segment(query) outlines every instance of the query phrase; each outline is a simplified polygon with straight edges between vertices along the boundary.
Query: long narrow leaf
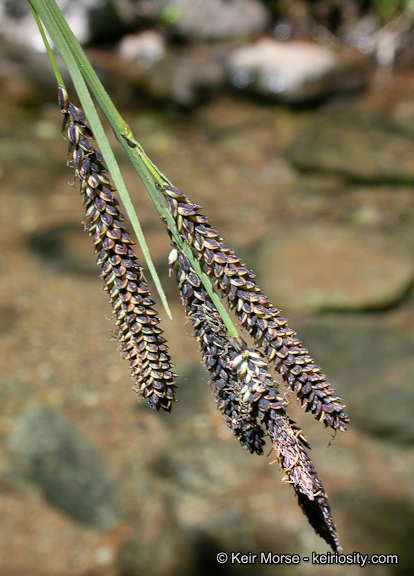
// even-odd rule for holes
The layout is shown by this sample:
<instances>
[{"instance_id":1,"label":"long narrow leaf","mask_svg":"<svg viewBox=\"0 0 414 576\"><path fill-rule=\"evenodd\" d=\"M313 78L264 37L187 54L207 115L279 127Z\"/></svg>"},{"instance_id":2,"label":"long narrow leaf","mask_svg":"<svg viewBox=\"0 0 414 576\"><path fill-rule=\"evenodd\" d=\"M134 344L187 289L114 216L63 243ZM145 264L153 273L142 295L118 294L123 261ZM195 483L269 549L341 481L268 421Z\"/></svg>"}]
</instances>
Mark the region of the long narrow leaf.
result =
<instances>
[{"instance_id":1,"label":"long narrow leaf","mask_svg":"<svg viewBox=\"0 0 414 576\"><path fill-rule=\"evenodd\" d=\"M85 80L113 129L122 146L130 159L147 190L154 204L162 219L166 220L167 224L173 235L174 240L189 260L201 279L219 314L233 338L238 338L238 332L226 310L213 288L211 282L192 253L190 248L182 241L178 232L173 218L165 206L156 187L154 180L162 185L170 182L146 155L143 149L134 138L127 123L122 118L113 104L88 60L62 15L54 0L30 0L37 6L41 4L49 17L44 26L53 25L53 32L52 39L59 38L60 43L57 47L66 64L67 55L63 53L66 49L71 51L71 60Z\"/></svg>"},{"instance_id":2,"label":"long narrow leaf","mask_svg":"<svg viewBox=\"0 0 414 576\"><path fill-rule=\"evenodd\" d=\"M127 214L137 238L142 252L165 310L171 319L171 314L165 294L148 249L142 229L115 158L83 77L79 69L80 65L74 57L48 8L48 2L42 2L38 0L30 0L31 4L42 20L51 37L69 72L80 100L106 164L121 198Z\"/></svg>"}]
</instances>

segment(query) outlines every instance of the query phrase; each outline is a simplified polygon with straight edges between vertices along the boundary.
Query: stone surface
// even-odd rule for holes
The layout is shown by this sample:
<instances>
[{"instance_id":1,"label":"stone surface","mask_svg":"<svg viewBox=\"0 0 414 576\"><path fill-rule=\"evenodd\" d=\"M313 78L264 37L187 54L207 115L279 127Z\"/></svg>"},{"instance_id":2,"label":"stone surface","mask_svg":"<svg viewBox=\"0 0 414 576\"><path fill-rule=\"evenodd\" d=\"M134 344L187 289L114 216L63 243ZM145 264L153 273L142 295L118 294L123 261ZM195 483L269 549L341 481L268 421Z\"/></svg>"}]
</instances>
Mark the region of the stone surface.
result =
<instances>
[{"instance_id":1,"label":"stone surface","mask_svg":"<svg viewBox=\"0 0 414 576\"><path fill-rule=\"evenodd\" d=\"M119 561L122 576L129 576L146 570L155 574L170 574L173 568L180 568L184 574L209 574L214 566L218 551L245 549L249 550L282 548L292 554L299 541L284 521L282 509L289 493L289 487L280 485L281 477L276 468L268 466L269 461L264 458L252 458L232 437L220 414L213 410L200 412L191 424L189 420L170 430L168 424L162 432L152 425L152 435L146 435L145 444L128 463L122 476L123 507L131 517L138 519L138 530L121 551ZM220 574L255 574L254 570L240 572L228 563ZM247 524L243 519L247 509L257 511ZM178 442L173 450L169 439L174 437ZM156 557L150 564L151 550ZM278 520L272 510L278 509ZM284 528L289 532L288 538L284 533ZM272 574L264 569L263 574ZM298 519L302 515L298 509ZM165 567L165 559L170 560ZM277 483L271 488L274 479Z\"/></svg>"},{"instance_id":2,"label":"stone surface","mask_svg":"<svg viewBox=\"0 0 414 576\"><path fill-rule=\"evenodd\" d=\"M414 336L401 321L386 321L377 314L369 315L329 316L298 324L291 322L291 326L298 331L299 336L310 350L347 406L351 422L350 426L355 426L375 437L403 444L414 444L414 423L412 415L412 407L414 403L414 390L412 384L414 365Z\"/></svg>"},{"instance_id":3,"label":"stone surface","mask_svg":"<svg viewBox=\"0 0 414 576\"><path fill-rule=\"evenodd\" d=\"M9 439L10 448L21 474L39 488L48 501L79 521L104 529L113 527L116 517L114 493L102 455L90 442L87 438L59 413L44 406L40 405L25 412L16 423Z\"/></svg>"},{"instance_id":4,"label":"stone surface","mask_svg":"<svg viewBox=\"0 0 414 576\"><path fill-rule=\"evenodd\" d=\"M168 50L163 58L150 62L142 58L132 64L125 66L124 73L133 86L145 94L158 101L171 101L183 107L190 107L208 99L213 91L225 86L225 72L223 62L223 55L229 51L228 45L219 43L214 45L206 45L202 44L188 47L181 47Z\"/></svg>"},{"instance_id":5,"label":"stone surface","mask_svg":"<svg viewBox=\"0 0 414 576\"><path fill-rule=\"evenodd\" d=\"M288 228L279 230L277 234L264 243L258 254L258 270L260 283L272 302L279 308L309 310L335 309L346 310L386 308L398 302L405 294L414 276L414 263L410 252L404 244L392 237L380 236L363 232L342 226L333 226L329 224L321 224L317 226L305 225L296 231Z\"/></svg>"},{"instance_id":6,"label":"stone surface","mask_svg":"<svg viewBox=\"0 0 414 576\"><path fill-rule=\"evenodd\" d=\"M177 34L186 38L201 40L213 40L238 37L262 31L270 21L270 16L265 6L257 0L164 0L158 5L163 7L160 15Z\"/></svg>"},{"instance_id":7,"label":"stone surface","mask_svg":"<svg viewBox=\"0 0 414 576\"><path fill-rule=\"evenodd\" d=\"M261 40L254 44L243 46L233 51L227 59L227 72L230 83L238 90L247 92L251 94L273 100L296 104L325 97L336 92L358 90L366 83L366 65L364 61L351 54L344 53L340 55L317 44L302 42L283 42L268 38Z\"/></svg>"},{"instance_id":8,"label":"stone surface","mask_svg":"<svg viewBox=\"0 0 414 576\"><path fill-rule=\"evenodd\" d=\"M123 37L119 44L119 51L121 58L128 62L136 62L143 68L150 68L155 63L163 59L166 54L166 43L164 37L155 31L150 30L139 34L131 35L127 35Z\"/></svg>"},{"instance_id":9,"label":"stone surface","mask_svg":"<svg viewBox=\"0 0 414 576\"><path fill-rule=\"evenodd\" d=\"M288 155L293 164L300 170L309 171L318 171L339 174L351 181L378 183L388 182L393 183L414 182L414 131L407 123L401 124L389 119L368 113L348 110L344 112L334 113L322 119L316 119L298 136Z\"/></svg>"}]
</instances>

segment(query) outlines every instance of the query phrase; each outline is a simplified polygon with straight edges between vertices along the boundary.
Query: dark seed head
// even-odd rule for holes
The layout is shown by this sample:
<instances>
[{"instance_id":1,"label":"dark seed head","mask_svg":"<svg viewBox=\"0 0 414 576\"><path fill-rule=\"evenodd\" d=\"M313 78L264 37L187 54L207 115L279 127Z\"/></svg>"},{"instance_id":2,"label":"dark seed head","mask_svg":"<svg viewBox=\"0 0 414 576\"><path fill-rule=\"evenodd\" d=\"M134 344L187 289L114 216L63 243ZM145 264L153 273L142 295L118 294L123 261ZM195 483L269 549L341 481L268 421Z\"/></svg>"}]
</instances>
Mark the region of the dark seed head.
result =
<instances>
[{"instance_id":1,"label":"dark seed head","mask_svg":"<svg viewBox=\"0 0 414 576\"><path fill-rule=\"evenodd\" d=\"M69 113L73 119L74 121L82 126L86 126L86 119L84 113L77 107L73 104L69 102L67 108Z\"/></svg>"},{"instance_id":2,"label":"dark seed head","mask_svg":"<svg viewBox=\"0 0 414 576\"><path fill-rule=\"evenodd\" d=\"M62 86L58 86L58 103L62 113L66 114L68 111L68 106L69 102L68 95L66 91Z\"/></svg>"}]
</instances>

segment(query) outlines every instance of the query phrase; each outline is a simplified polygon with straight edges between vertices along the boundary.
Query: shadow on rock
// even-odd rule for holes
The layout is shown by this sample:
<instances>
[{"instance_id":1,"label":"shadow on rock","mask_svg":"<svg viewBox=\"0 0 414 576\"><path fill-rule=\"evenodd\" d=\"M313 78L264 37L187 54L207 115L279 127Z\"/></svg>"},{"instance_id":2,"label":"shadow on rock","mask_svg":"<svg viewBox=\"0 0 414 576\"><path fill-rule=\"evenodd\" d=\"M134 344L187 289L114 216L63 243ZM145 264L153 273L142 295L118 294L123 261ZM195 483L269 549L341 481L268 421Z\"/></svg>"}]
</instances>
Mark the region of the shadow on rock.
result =
<instances>
[{"instance_id":1,"label":"shadow on rock","mask_svg":"<svg viewBox=\"0 0 414 576\"><path fill-rule=\"evenodd\" d=\"M62 414L45 406L40 405L25 412L17 422L9 440L9 446L16 463L16 467L21 475L39 488L49 502L75 519L100 529L110 529L115 525L117 516L115 501L115 492L109 477L103 457L99 450L91 444L90 440L65 419Z\"/></svg>"},{"instance_id":2,"label":"shadow on rock","mask_svg":"<svg viewBox=\"0 0 414 576\"><path fill-rule=\"evenodd\" d=\"M390 554L398 554L398 564L388 565L385 573L395 576L403 576L414 573L414 550L412 544L414 540L414 508L403 501L399 501L370 494L363 494L347 493L342 495L343 507L346 512L347 523L355 527L354 538L355 545L358 550L363 542L366 550L361 553Z\"/></svg>"}]
</instances>

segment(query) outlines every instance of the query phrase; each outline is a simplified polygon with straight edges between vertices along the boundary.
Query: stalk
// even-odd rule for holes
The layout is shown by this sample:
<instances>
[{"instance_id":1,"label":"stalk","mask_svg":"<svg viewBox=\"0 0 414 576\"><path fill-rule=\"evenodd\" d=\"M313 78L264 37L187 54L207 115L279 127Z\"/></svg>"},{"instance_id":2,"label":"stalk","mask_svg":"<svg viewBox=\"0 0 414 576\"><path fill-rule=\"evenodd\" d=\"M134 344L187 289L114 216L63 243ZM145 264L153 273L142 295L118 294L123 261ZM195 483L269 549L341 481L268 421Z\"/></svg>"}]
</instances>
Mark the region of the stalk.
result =
<instances>
[{"instance_id":1,"label":"stalk","mask_svg":"<svg viewBox=\"0 0 414 576\"><path fill-rule=\"evenodd\" d=\"M124 206L138 241L149 271L152 277L164 308L168 316L172 319L171 312L159 278L151 258L141 225L137 216L114 155L107 138L80 70L81 65L77 62L65 40L60 33L48 8L50 1L28 0L34 14L41 34L59 86L65 87L52 52L49 46L41 24L39 18L40 17L68 70L82 105L83 110L87 117L94 135Z\"/></svg>"},{"instance_id":2,"label":"stalk","mask_svg":"<svg viewBox=\"0 0 414 576\"><path fill-rule=\"evenodd\" d=\"M155 184L162 186L171 183L147 156L142 147L134 137L129 126L123 119L113 104L65 20L54 0L28 0L41 18L57 49L69 71L87 117L105 160L109 159L116 163L86 86L85 81L109 122L116 136L129 157L148 192L162 220L166 223L175 243L188 259L205 287L230 335L238 342L240 338L238 332L225 308L213 288L211 282L192 253L191 249L181 238L174 221ZM135 232L137 228L143 235L127 190L117 167L117 177L111 173ZM172 318L159 280L156 286L168 315ZM146 258L146 260L152 275L153 264L151 268Z\"/></svg>"},{"instance_id":3,"label":"stalk","mask_svg":"<svg viewBox=\"0 0 414 576\"><path fill-rule=\"evenodd\" d=\"M133 249L113 192L117 187L167 313L171 315L130 198L92 100L94 96L145 186L172 240L173 250L169 256L170 273L175 275L183 303L201 349L202 361L209 373L217 405L237 440L251 453L262 454L266 436L270 438L278 462L285 474L284 481L293 485L300 506L314 529L336 551L341 550L325 490L305 449L309 447L305 436L285 412L286 403L278 392L278 386L268 366L273 365L297 396L302 406L311 411L317 419L336 430L345 430L348 420L343 404L295 333L255 282L254 275L225 243L206 216L200 213L202 207L194 203L171 183L147 155L113 104L63 17L54 0L28 0L37 22L58 82L59 105L63 114L75 177L79 182L86 214L86 226L98 255L97 262L113 308L122 355L129 360L136 391L147 398L151 407L169 412L175 397L175 375L162 331L157 326L159 320ZM84 111L70 103L60 74L43 30L42 21L70 73ZM214 287L255 343L251 349L239 334ZM103 160L112 175L115 187L110 183ZM103 155L90 143L94 136Z\"/></svg>"}]
</instances>

